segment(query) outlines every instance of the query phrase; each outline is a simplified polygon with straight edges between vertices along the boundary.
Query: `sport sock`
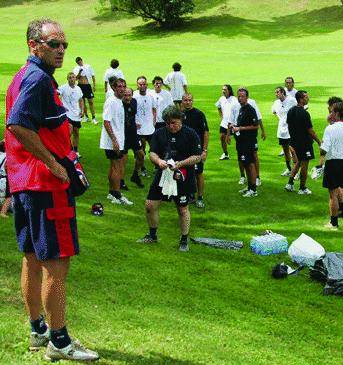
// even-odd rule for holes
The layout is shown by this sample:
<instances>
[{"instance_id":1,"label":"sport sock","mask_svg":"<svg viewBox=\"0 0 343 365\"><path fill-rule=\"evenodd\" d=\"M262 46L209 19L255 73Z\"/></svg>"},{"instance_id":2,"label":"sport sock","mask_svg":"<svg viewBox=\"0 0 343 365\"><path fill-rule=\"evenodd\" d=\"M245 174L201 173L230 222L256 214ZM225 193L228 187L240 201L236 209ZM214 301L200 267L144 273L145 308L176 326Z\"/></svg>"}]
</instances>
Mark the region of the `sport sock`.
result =
<instances>
[{"instance_id":1,"label":"sport sock","mask_svg":"<svg viewBox=\"0 0 343 365\"><path fill-rule=\"evenodd\" d=\"M181 235L180 242L187 243L188 238L188 234L184 235Z\"/></svg>"},{"instance_id":2,"label":"sport sock","mask_svg":"<svg viewBox=\"0 0 343 365\"><path fill-rule=\"evenodd\" d=\"M330 218L330 222L332 225L333 226L338 227L338 216L331 216Z\"/></svg>"},{"instance_id":3,"label":"sport sock","mask_svg":"<svg viewBox=\"0 0 343 365\"><path fill-rule=\"evenodd\" d=\"M198 199L197 197L198 200L203 200L203 196L202 195L198 195Z\"/></svg>"},{"instance_id":4,"label":"sport sock","mask_svg":"<svg viewBox=\"0 0 343 365\"><path fill-rule=\"evenodd\" d=\"M286 165L288 170L291 171L292 169L290 163L290 161L286 161Z\"/></svg>"},{"instance_id":5,"label":"sport sock","mask_svg":"<svg viewBox=\"0 0 343 365\"><path fill-rule=\"evenodd\" d=\"M30 319L31 332L35 332L39 334L42 334L46 332L47 328L43 315L40 315L37 320L32 320Z\"/></svg>"},{"instance_id":6,"label":"sport sock","mask_svg":"<svg viewBox=\"0 0 343 365\"><path fill-rule=\"evenodd\" d=\"M250 189L255 192L256 192L256 184L251 184Z\"/></svg>"},{"instance_id":7,"label":"sport sock","mask_svg":"<svg viewBox=\"0 0 343 365\"><path fill-rule=\"evenodd\" d=\"M294 185L294 177L290 177L288 183L288 184L293 185Z\"/></svg>"},{"instance_id":8,"label":"sport sock","mask_svg":"<svg viewBox=\"0 0 343 365\"><path fill-rule=\"evenodd\" d=\"M78 146L73 146L73 150L74 152L78 152Z\"/></svg>"},{"instance_id":9,"label":"sport sock","mask_svg":"<svg viewBox=\"0 0 343 365\"><path fill-rule=\"evenodd\" d=\"M157 228L154 228L150 227L149 230L149 234L151 238L156 239L157 239Z\"/></svg>"},{"instance_id":10,"label":"sport sock","mask_svg":"<svg viewBox=\"0 0 343 365\"><path fill-rule=\"evenodd\" d=\"M67 346L71 343L71 340L68 334L68 332L66 326L64 326L64 327L58 330L51 330L50 333L50 337L51 341L55 347L59 349L63 348Z\"/></svg>"},{"instance_id":11,"label":"sport sock","mask_svg":"<svg viewBox=\"0 0 343 365\"><path fill-rule=\"evenodd\" d=\"M113 191L112 195L117 199L120 199L122 196L121 192L119 191Z\"/></svg>"}]
</instances>

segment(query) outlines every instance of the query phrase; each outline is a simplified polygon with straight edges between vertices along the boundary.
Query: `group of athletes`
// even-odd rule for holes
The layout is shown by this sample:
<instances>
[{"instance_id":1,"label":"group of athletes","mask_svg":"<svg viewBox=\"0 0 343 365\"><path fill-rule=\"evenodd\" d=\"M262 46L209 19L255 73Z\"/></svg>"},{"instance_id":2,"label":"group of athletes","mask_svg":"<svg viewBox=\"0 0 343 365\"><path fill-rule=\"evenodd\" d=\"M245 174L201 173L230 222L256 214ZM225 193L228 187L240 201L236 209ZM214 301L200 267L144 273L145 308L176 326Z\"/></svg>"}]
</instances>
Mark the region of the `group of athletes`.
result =
<instances>
[{"instance_id":1,"label":"group of athletes","mask_svg":"<svg viewBox=\"0 0 343 365\"><path fill-rule=\"evenodd\" d=\"M83 115L89 120L85 103L88 102L92 123L97 124L94 106L95 73L80 57L76 58L77 67L67 77L68 83L59 88L53 76L55 68L61 68L68 43L61 25L52 19L38 19L30 22L26 33L29 56L26 63L14 77L6 93L6 116L5 147L7 155L6 170L13 203L16 236L19 248L23 253L21 284L25 306L30 320L30 350L37 350L46 346L45 358L54 361L62 359L85 361L97 360L99 356L97 352L88 349L70 337L65 320L66 291L65 284L71 257L79 253L75 200L70 187L70 177L62 162L70 153L71 147L78 153L78 133ZM179 251L189 251L188 238L190 223L189 202L197 196L196 203L199 208L204 208L203 195L203 163L207 157L209 132L205 114L193 106L193 96L188 92L186 78L181 72L181 65L175 62L172 72L164 79L157 76L153 79L154 90L149 91L146 76L137 77L137 91L128 88L123 74L118 71L118 60L111 60L111 68L105 72L104 84L107 98L104 105L100 147L110 162L108 199L115 204L133 205L119 190L127 185L123 180L128 148L134 150L136 161L131 179L139 188L143 187L140 176L148 173L144 167L145 145L149 144L150 150L149 157L156 169L145 204L149 232L139 242L150 244L157 242L160 201L173 199L176 203L181 233ZM329 189L331 218L328 227L338 229L338 219L342 214L343 160L343 101L338 98L329 98L329 124L326 128L322 143L316 136L307 110L308 94L303 90L295 91L293 78L286 78L286 88L278 86L275 90L277 99L272 108L279 120L278 135L285 157L289 180L285 187L287 191L294 192L294 181L300 168L300 194L307 195L311 193L306 186L308 163L314 156L312 145L314 139L320 147L320 162L315 171L318 175L325 161L323 185ZM236 98L230 85L223 85L223 95L216 104L222 120L220 130L223 153L221 160L229 159L226 146L234 136L242 178L247 179L247 188L242 191L243 197L250 198L257 196L256 186L260 185L257 149L257 130L262 129L262 139L266 138L261 116L255 101L249 98L249 91L243 87L238 89Z\"/></svg>"}]
</instances>

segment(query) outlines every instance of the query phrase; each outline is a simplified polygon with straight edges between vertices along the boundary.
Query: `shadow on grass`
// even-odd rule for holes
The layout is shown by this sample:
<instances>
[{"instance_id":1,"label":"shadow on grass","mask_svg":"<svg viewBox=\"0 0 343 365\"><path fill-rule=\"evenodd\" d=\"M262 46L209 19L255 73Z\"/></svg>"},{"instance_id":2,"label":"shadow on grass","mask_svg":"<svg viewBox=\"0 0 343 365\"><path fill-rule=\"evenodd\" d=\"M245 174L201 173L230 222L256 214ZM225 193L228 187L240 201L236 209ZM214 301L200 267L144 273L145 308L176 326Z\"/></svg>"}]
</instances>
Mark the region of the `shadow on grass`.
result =
<instances>
[{"instance_id":1,"label":"shadow on grass","mask_svg":"<svg viewBox=\"0 0 343 365\"><path fill-rule=\"evenodd\" d=\"M210 16L204 16L186 20L182 27L173 31L166 31L156 28L153 23L150 23L132 28L133 32L126 37L130 39L155 38L167 37L181 33L198 33L208 35L215 35L225 38L234 38L238 36L248 36L254 39L261 40L292 38L300 38L317 34L324 34L333 32L342 29L343 6L331 6L325 8L309 11L302 11L298 13L279 17L275 17L270 21L246 19L226 14Z\"/></svg>"},{"instance_id":2,"label":"shadow on grass","mask_svg":"<svg viewBox=\"0 0 343 365\"><path fill-rule=\"evenodd\" d=\"M150 356L146 356L135 354L130 353L126 353L118 351L105 349L98 349L100 356L105 359L108 360L125 362L125 364L138 365L159 365L157 364L166 365L200 365L200 363L187 360L173 359L175 358L158 353L150 352Z\"/></svg>"}]
</instances>

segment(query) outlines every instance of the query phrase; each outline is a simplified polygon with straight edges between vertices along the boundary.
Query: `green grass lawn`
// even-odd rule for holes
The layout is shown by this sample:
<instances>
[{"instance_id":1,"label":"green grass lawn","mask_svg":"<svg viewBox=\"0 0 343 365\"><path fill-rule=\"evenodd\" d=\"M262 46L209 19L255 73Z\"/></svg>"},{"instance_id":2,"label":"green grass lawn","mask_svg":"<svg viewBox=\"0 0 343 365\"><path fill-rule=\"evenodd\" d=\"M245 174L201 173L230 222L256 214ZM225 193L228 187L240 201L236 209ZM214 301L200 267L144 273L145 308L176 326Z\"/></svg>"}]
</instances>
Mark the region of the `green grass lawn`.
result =
<instances>
[{"instance_id":1,"label":"green grass lawn","mask_svg":"<svg viewBox=\"0 0 343 365\"><path fill-rule=\"evenodd\" d=\"M282 188L287 180L279 175L285 169L276 137L276 121L270 111L275 89L289 74L295 78L297 88L305 88L310 94L310 110L316 131L322 137L327 113L326 99L333 95L343 96L342 55L341 44L343 40L342 20L343 10L340 1L280 1L198 1L198 11L177 31L161 32L133 17L111 16L93 0L27 1L0 1L1 14L0 35L0 117L4 120L4 96L10 80L26 59L25 33L28 22L35 17L48 16L59 20L63 25L70 43L63 68L55 73L58 83L64 83L66 75L74 66L74 58L79 55L94 67L97 77L96 110L100 120L103 101L103 74L111 58L118 58L129 83L133 86L137 75L144 74L151 80L156 74L165 76L175 60L181 63L195 98L195 105L205 112L211 129L208 161L205 169L206 187L204 212L191 207L192 217L191 236L211 236L245 241L241 251L228 251L193 245L188 255L177 252L178 234L177 216L173 204L162 205L158 244L149 248L134 242L146 232L144 201L150 180L145 178L146 189L140 190L128 183L130 190L126 195L135 202L134 207L118 207L107 203L107 161L98 148L101 126L82 124L80 150L92 187L78 202L78 216L81 255L73 260L68 282L68 321L70 333L101 353L99 364L179 364L183 365L218 364L342 364L343 311L341 298L322 296L322 284L311 281L306 269L298 276L279 281L270 278L271 268L277 263L288 259L286 255L262 257L250 252L249 242L252 236L268 229L286 235L290 243L303 232L320 242L327 251L342 251L342 231L328 232L322 227L328 220L328 193L321 186L321 182L309 180L308 185L313 192L312 197L286 193ZM244 201L238 193L238 172L234 146L230 146L231 160L219 162L219 119L215 106L223 83L247 86L260 107L267 132L267 141L260 140L260 152L262 185L257 198ZM0 247L0 364L43 364L43 353L28 353L28 321L23 309L19 283L21 255L17 252L12 219L0 221L1 242ZM105 207L105 217L97 218L88 214L94 201L101 201ZM132 155L129 156L128 175L132 168Z\"/></svg>"}]
</instances>

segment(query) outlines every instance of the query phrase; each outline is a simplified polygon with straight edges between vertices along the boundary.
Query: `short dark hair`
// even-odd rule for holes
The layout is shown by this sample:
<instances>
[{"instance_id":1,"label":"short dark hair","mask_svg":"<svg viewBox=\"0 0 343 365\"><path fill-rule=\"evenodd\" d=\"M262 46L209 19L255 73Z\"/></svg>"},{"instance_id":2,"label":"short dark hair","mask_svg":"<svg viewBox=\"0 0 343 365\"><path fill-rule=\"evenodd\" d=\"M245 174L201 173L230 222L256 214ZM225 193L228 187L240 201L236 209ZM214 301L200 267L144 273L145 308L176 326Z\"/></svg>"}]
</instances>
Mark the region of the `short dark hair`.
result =
<instances>
[{"instance_id":1,"label":"short dark hair","mask_svg":"<svg viewBox=\"0 0 343 365\"><path fill-rule=\"evenodd\" d=\"M119 61L116 59L112 59L110 63L111 68L115 68L114 69L118 67L119 65Z\"/></svg>"},{"instance_id":2,"label":"short dark hair","mask_svg":"<svg viewBox=\"0 0 343 365\"><path fill-rule=\"evenodd\" d=\"M185 92L182 96L182 100L184 97L189 97L189 95L192 99L193 101L193 97L194 98L192 93L188 92L186 94Z\"/></svg>"},{"instance_id":3,"label":"short dark hair","mask_svg":"<svg viewBox=\"0 0 343 365\"><path fill-rule=\"evenodd\" d=\"M245 92L247 98L248 96L249 98L249 93L248 89L244 88L245 87L241 87L237 90L237 94L240 92Z\"/></svg>"},{"instance_id":4,"label":"short dark hair","mask_svg":"<svg viewBox=\"0 0 343 365\"><path fill-rule=\"evenodd\" d=\"M80 61L82 61L82 58L78 56L77 58L76 56L75 62L78 63Z\"/></svg>"},{"instance_id":5,"label":"short dark hair","mask_svg":"<svg viewBox=\"0 0 343 365\"><path fill-rule=\"evenodd\" d=\"M72 72L68 72L67 77L67 79L70 75L74 75L74 76L76 75Z\"/></svg>"},{"instance_id":6,"label":"short dark hair","mask_svg":"<svg viewBox=\"0 0 343 365\"><path fill-rule=\"evenodd\" d=\"M108 81L110 86L116 88L119 82L124 82L125 86L126 85L126 81L124 79L115 77L116 76L111 76L113 77L110 77Z\"/></svg>"},{"instance_id":7,"label":"short dark hair","mask_svg":"<svg viewBox=\"0 0 343 365\"><path fill-rule=\"evenodd\" d=\"M292 83L294 83L294 78L290 76L289 76L285 78L285 82L287 79L291 79Z\"/></svg>"},{"instance_id":8,"label":"short dark hair","mask_svg":"<svg viewBox=\"0 0 343 365\"><path fill-rule=\"evenodd\" d=\"M224 86L228 89L229 93L229 96L233 96L234 94L232 86L228 84L224 84L223 86Z\"/></svg>"},{"instance_id":9,"label":"short dark hair","mask_svg":"<svg viewBox=\"0 0 343 365\"><path fill-rule=\"evenodd\" d=\"M147 79L143 74L142 76L138 76L136 80L138 82L139 79L145 79L143 80L147 81Z\"/></svg>"},{"instance_id":10,"label":"short dark hair","mask_svg":"<svg viewBox=\"0 0 343 365\"><path fill-rule=\"evenodd\" d=\"M48 18L40 18L42 19L37 19L30 22L27 29L26 35L27 41L32 40L37 40L41 39L42 35L42 31L43 25L50 24L52 24L60 26L61 25L57 22Z\"/></svg>"},{"instance_id":11,"label":"short dark hair","mask_svg":"<svg viewBox=\"0 0 343 365\"><path fill-rule=\"evenodd\" d=\"M163 84L163 78L159 76L155 76L153 80L152 81L153 86L154 85L156 81L161 81Z\"/></svg>"},{"instance_id":12,"label":"short dark hair","mask_svg":"<svg viewBox=\"0 0 343 365\"><path fill-rule=\"evenodd\" d=\"M284 96L286 96L286 92L283 86L279 86L275 88L275 90L279 90Z\"/></svg>"},{"instance_id":13,"label":"short dark hair","mask_svg":"<svg viewBox=\"0 0 343 365\"><path fill-rule=\"evenodd\" d=\"M173 70L176 71L180 71L182 66L181 65L180 63L176 62L172 65Z\"/></svg>"},{"instance_id":14,"label":"short dark hair","mask_svg":"<svg viewBox=\"0 0 343 365\"><path fill-rule=\"evenodd\" d=\"M333 105L333 112L338 113L339 115L340 120L342 120L343 118L343 102L338 102L334 104Z\"/></svg>"},{"instance_id":15,"label":"short dark hair","mask_svg":"<svg viewBox=\"0 0 343 365\"><path fill-rule=\"evenodd\" d=\"M305 94L307 94L307 91L303 90L300 90L296 92L295 97L298 103L299 103L300 100L304 98Z\"/></svg>"},{"instance_id":16,"label":"short dark hair","mask_svg":"<svg viewBox=\"0 0 343 365\"><path fill-rule=\"evenodd\" d=\"M4 139L0 141L0 152L5 152L5 140Z\"/></svg>"},{"instance_id":17,"label":"short dark hair","mask_svg":"<svg viewBox=\"0 0 343 365\"><path fill-rule=\"evenodd\" d=\"M184 119L184 115L180 110L179 108L174 105L168 105L164 110L162 114L162 119L166 122L170 121L172 119L178 119L182 121Z\"/></svg>"},{"instance_id":18,"label":"short dark hair","mask_svg":"<svg viewBox=\"0 0 343 365\"><path fill-rule=\"evenodd\" d=\"M329 106L331 106L336 103L342 102L343 100L339 97L333 96L329 98L327 102Z\"/></svg>"}]
</instances>

